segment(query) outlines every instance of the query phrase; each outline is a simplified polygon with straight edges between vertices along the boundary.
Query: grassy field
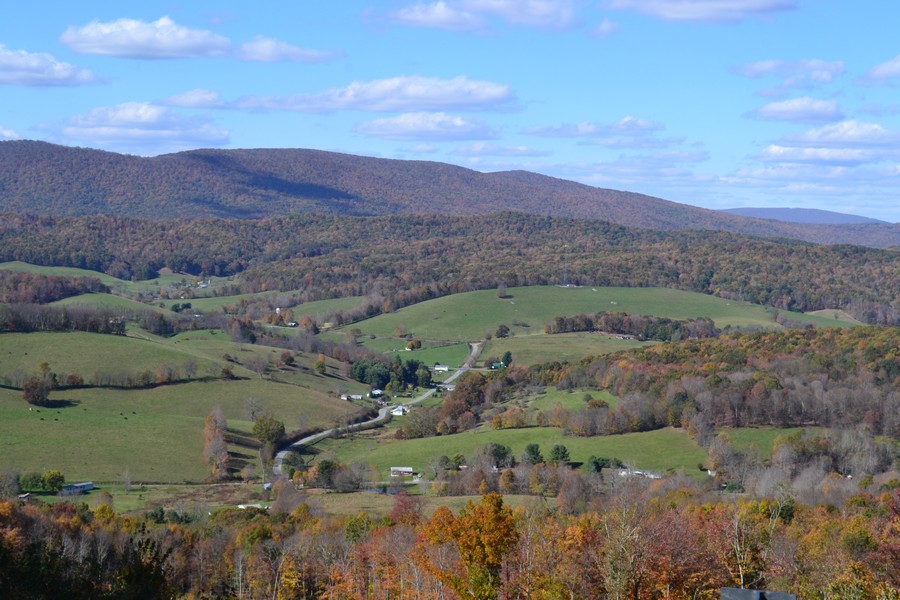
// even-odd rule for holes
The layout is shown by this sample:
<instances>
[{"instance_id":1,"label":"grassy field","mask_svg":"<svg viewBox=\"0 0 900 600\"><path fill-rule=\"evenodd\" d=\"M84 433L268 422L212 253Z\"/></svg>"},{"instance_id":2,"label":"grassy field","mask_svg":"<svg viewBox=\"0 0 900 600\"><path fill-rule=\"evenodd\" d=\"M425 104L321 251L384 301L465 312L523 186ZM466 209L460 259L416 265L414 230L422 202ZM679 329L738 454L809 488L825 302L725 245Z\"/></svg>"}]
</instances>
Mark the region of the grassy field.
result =
<instances>
[{"instance_id":1,"label":"grassy field","mask_svg":"<svg viewBox=\"0 0 900 600\"><path fill-rule=\"evenodd\" d=\"M115 310L122 310L138 312L151 311L163 313L168 312L153 304L146 304L123 297L112 294L98 293L90 293L66 298L50 304L54 306L67 306L80 307L103 308Z\"/></svg>"},{"instance_id":2,"label":"grassy field","mask_svg":"<svg viewBox=\"0 0 900 600\"><path fill-rule=\"evenodd\" d=\"M756 427L752 428L746 427L747 428L726 429L718 430L725 435L737 449L742 450L752 447L756 449L763 458L767 459L771 458L773 451L775 442L778 437L790 435L797 432L804 431L803 427L778 429L770 427ZM821 429L816 428L817 431Z\"/></svg>"},{"instance_id":3,"label":"grassy field","mask_svg":"<svg viewBox=\"0 0 900 600\"><path fill-rule=\"evenodd\" d=\"M104 481L117 480L127 467L135 481L160 481L165 482L202 481L208 473L202 455L204 418L214 406L221 406L232 431L247 434L253 428L245 413L245 401L251 397L285 423L288 429L319 424L327 427L353 409L352 405L332 396L291 385L252 380L199 382L135 390L91 389L62 390L51 393L50 398L60 404L60 408L35 408L29 411L20 391L0 389L0 468L14 467L22 471L43 471L50 468L60 468L70 480L88 479ZM255 461L255 451L233 446L229 449L245 460Z\"/></svg>"},{"instance_id":4,"label":"grassy field","mask_svg":"<svg viewBox=\"0 0 900 600\"><path fill-rule=\"evenodd\" d=\"M116 292L131 295L139 293L159 297L163 291L188 288L193 286L196 290L198 295L214 293L216 288L234 282L235 277L221 278L208 278L208 286L202 289L197 286L196 278L190 275L178 274L162 270L159 277L153 279L133 282L124 280L99 272L76 268L66 267L51 267L34 265L18 261L0 263L0 269L51 276L55 275L66 276L95 277Z\"/></svg>"},{"instance_id":5,"label":"grassy field","mask_svg":"<svg viewBox=\"0 0 900 600\"><path fill-rule=\"evenodd\" d=\"M273 298L290 297L291 292L261 292L229 296L192 298L160 301L168 309L177 304L191 303L191 308L205 313L222 311L224 307L237 304L242 300L251 300L269 297ZM358 296L309 302L296 305L291 308L295 321L304 315L316 318L332 312L354 308L359 305L362 299Z\"/></svg>"},{"instance_id":6,"label":"grassy field","mask_svg":"<svg viewBox=\"0 0 900 600\"><path fill-rule=\"evenodd\" d=\"M47 362L51 370L62 376L71 373L79 373L87 383L98 370L112 372L123 370L130 372L153 371L166 363L179 367L190 361L196 363L198 376L206 375L212 368L217 374L221 367L216 365L224 361L198 356L195 352L186 351L169 342L156 342L129 337L79 332L35 332L31 333L0 333L0 378L8 376L17 371L36 375L40 362Z\"/></svg>"},{"instance_id":7,"label":"grassy field","mask_svg":"<svg viewBox=\"0 0 900 600\"><path fill-rule=\"evenodd\" d=\"M75 332L0 334L0 377L19 379L38 373L40 362L47 362L51 370L63 377L74 371L90 382L96 372L153 371L165 363L183 370L185 364L195 363L198 381L145 389L90 388L53 391L50 397L60 408L27 410L20 390L2 390L0 397L0 466L28 470L62 469L70 479L115 480L127 466L136 480L174 482L203 480L208 473L202 459L202 422L213 406L221 405L232 430L246 434L253 429L245 414L245 401L251 397L285 423L288 430L319 425L331 426L359 408L336 397L342 391L363 393L368 387L340 376L340 364L329 359L324 376L314 372L315 355L297 354L294 367L271 368L263 377L247 368L255 355L273 361L281 356L283 349L234 343L222 331L195 331L164 339L134 329L128 337ZM223 365L230 364L239 380L217 379ZM238 459L254 460L253 450L231 446Z\"/></svg>"},{"instance_id":8,"label":"grassy field","mask_svg":"<svg viewBox=\"0 0 900 600\"><path fill-rule=\"evenodd\" d=\"M577 410L586 406L584 398L586 394L590 394L594 398L604 399L611 408L616 402L616 397L606 391L598 391L594 390L588 391L581 390L577 391L561 391L549 386L542 394L533 397L528 400L528 406L533 409L546 411L558 405L568 410Z\"/></svg>"},{"instance_id":9,"label":"grassy field","mask_svg":"<svg viewBox=\"0 0 900 600\"><path fill-rule=\"evenodd\" d=\"M66 267L51 267L35 265L19 261L0 262L0 269L16 272L36 274L48 276L64 276L93 277L98 279L107 286L111 287L128 283L119 279L103 273L82 269Z\"/></svg>"},{"instance_id":10,"label":"grassy field","mask_svg":"<svg viewBox=\"0 0 900 600\"><path fill-rule=\"evenodd\" d=\"M508 325L514 335L542 332L544 325L555 317L605 311L616 311L681 319L705 316L713 319L718 327L779 327L765 307L699 294L664 288L627 288L603 287L564 288L549 286L510 288L505 298L498 298L494 290L469 292L431 300L354 324L353 327L380 337L391 337L399 326L415 336L424 339L467 340L480 339L502 324ZM846 325L843 321L796 313L786 313L791 319Z\"/></svg>"},{"instance_id":11,"label":"grassy field","mask_svg":"<svg viewBox=\"0 0 900 600\"><path fill-rule=\"evenodd\" d=\"M842 310L836 309L823 309L825 310L811 311L805 314L808 316L813 316L831 320L833 322L837 321L847 324L863 324L863 323Z\"/></svg>"},{"instance_id":12,"label":"grassy field","mask_svg":"<svg viewBox=\"0 0 900 600\"><path fill-rule=\"evenodd\" d=\"M487 342L481 354L482 358L493 356L500 357L507 351L511 352L515 364L524 366L541 363L548 360L567 361L577 361L586 356L605 354L656 343L631 340L621 340L612 335L601 333L589 333L584 332L552 335L538 334L528 334L502 339L495 338Z\"/></svg>"},{"instance_id":13,"label":"grassy field","mask_svg":"<svg viewBox=\"0 0 900 600\"><path fill-rule=\"evenodd\" d=\"M588 438L566 437L560 429L532 427L523 429L501 430L480 429L452 435L410 440L392 440L359 434L356 439L324 440L314 446L315 456L332 458L345 463L360 461L374 465L385 473L391 466L411 466L416 470L425 472L429 461L442 455L453 456L457 454L470 455L482 446L490 442L508 445L517 456L530 443L538 443L546 456L554 444L565 444L574 462L584 463L591 455L617 458L638 468L659 471L682 468L689 472L696 471L696 464L705 460L705 452L680 430L664 429L650 432Z\"/></svg>"}]
</instances>

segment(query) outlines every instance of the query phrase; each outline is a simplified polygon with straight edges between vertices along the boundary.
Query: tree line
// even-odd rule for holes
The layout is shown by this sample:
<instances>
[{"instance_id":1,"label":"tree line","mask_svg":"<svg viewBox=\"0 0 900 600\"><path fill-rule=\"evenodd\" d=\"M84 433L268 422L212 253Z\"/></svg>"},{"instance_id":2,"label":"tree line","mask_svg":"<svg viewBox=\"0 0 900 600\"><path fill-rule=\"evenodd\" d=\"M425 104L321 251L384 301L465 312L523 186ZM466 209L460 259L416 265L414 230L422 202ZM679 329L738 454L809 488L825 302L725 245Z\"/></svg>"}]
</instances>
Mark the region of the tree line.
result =
<instances>
[{"instance_id":1,"label":"tree line","mask_svg":"<svg viewBox=\"0 0 900 600\"><path fill-rule=\"evenodd\" d=\"M44 304L86 293L109 293L110 289L96 277L43 275L5 270L0 270L0 303L17 304Z\"/></svg>"},{"instance_id":2,"label":"tree line","mask_svg":"<svg viewBox=\"0 0 900 600\"><path fill-rule=\"evenodd\" d=\"M721 332L708 317L681 320L652 316L632 315L622 312L604 312L591 315L581 314L569 317L558 316L544 326L544 333L551 334L597 331L632 336L642 340L651 340L668 341L684 339L715 337Z\"/></svg>"},{"instance_id":3,"label":"tree line","mask_svg":"<svg viewBox=\"0 0 900 600\"><path fill-rule=\"evenodd\" d=\"M467 373L443 399L440 408L412 410L401 430L406 437L420 437L461 432L499 417L500 427L505 421L554 426L578 436L606 435L651 430L669 426L686 428L704 446L708 444L715 429L723 427L766 426L785 427L814 425L839 428L863 427L873 435L900 436L900 334L900 328L859 328L846 328L773 331L673 342L583 359L576 363L551 362L526 368L514 366L496 373ZM563 390L606 389L618 398L614 407L592 400L579 409L556 408L513 415L526 407L530 391L551 385Z\"/></svg>"},{"instance_id":4,"label":"tree line","mask_svg":"<svg viewBox=\"0 0 900 600\"><path fill-rule=\"evenodd\" d=\"M490 492L456 512L443 506L427 517L419 498L398 494L389 515L328 516L318 511L313 500L277 483L272 511L254 508L188 512L153 510L143 516L119 514L106 502L91 510L86 504L23 505L0 500L0 593L5 598L173 598L177 597L314 599L465 598L617 598L656 597L714 600L722 587L773 589L796 594L802 599L831 598L886 599L900 595L900 575L896 569L900 491L858 490L832 506L803 504L784 494L755 498L724 498L683 479L657 483L635 480L620 483L583 510L571 512L554 503L512 508L500 494Z\"/></svg>"},{"instance_id":5,"label":"tree line","mask_svg":"<svg viewBox=\"0 0 900 600\"><path fill-rule=\"evenodd\" d=\"M108 216L78 217L8 216L0 227L0 259L85 268L127 279L151 279L162 267L195 275L229 275L242 272L242 291L292 290L309 299L355 296L379 298L367 311L387 312L422 299L478 289L559 283L560 239L567 239L568 282L578 285L670 287L763 304L786 310L844 309L865 323L900 324L900 305L892 285L900 268L896 251L846 246L823 246L785 240L763 239L722 232L696 231L662 232L627 228L599 221L503 213L468 217L416 216L350 217L319 215L268 218L256 221L216 220L152 221ZM403 232L403 236L371 235L372 231Z\"/></svg>"}]
</instances>

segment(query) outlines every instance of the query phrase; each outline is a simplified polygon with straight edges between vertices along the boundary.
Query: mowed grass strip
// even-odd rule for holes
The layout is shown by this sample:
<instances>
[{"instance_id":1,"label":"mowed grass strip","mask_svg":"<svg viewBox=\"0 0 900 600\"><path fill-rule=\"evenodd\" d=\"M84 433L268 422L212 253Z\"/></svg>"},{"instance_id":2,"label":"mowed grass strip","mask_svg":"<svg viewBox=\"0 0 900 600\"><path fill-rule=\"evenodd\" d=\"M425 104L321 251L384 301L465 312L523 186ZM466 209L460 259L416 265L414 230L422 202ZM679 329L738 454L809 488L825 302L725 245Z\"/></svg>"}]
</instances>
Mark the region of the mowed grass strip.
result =
<instances>
[{"instance_id":1,"label":"mowed grass strip","mask_svg":"<svg viewBox=\"0 0 900 600\"><path fill-rule=\"evenodd\" d=\"M60 390L51 393L50 399L59 403L61 408L28 408L18 390L0 390L0 468L15 468L21 471L41 471L51 468L60 468L69 480L86 479L105 481L118 480L127 466L134 480L171 482L202 481L209 473L202 456L204 418L214 406L221 406L231 429L244 434L252 432L252 424L246 417L246 400L251 397L285 423L288 430L303 426L329 426L356 408L348 403L321 393L291 385L251 379L238 381L198 382L135 390L95 389ZM231 450L255 458L254 450L231 446Z\"/></svg>"},{"instance_id":2,"label":"mowed grass strip","mask_svg":"<svg viewBox=\"0 0 900 600\"><path fill-rule=\"evenodd\" d=\"M665 288L634 288L600 287L563 288L551 286L510 288L505 298L498 298L495 290L470 292L434 299L354 324L353 327L380 337L391 337L399 327L418 338L429 339L464 340L480 339L493 332L499 324L506 324L514 335L543 332L543 326L557 316L570 316L582 313L590 314L607 311L681 319L707 317L713 319L717 326L778 328L771 314L764 306L723 299L707 295ZM785 313L801 321L805 316L797 313Z\"/></svg>"},{"instance_id":3,"label":"mowed grass strip","mask_svg":"<svg viewBox=\"0 0 900 600\"><path fill-rule=\"evenodd\" d=\"M343 463L358 461L375 466L382 473L394 466L409 466L424 473L429 461L443 455L451 457L457 454L470 456L486 443L496 443L509 446L516 455L521 454L529 443L537 443L546 457L555 444L564 444L569 451L572 461L583 463L591 456L615 457L638 468L663 472L672 469L683 469L689 472L697 470L697 464L706 460L706 453L682 431L670 428L647 432L585 438L565 436L560 429L547 427L533 427L524 429L494 430L483 428L458 434L410 440L396 440L361 437L357 439L324 440L313 447L319 457L331 457Z\"/></svg>"}]
</instances>

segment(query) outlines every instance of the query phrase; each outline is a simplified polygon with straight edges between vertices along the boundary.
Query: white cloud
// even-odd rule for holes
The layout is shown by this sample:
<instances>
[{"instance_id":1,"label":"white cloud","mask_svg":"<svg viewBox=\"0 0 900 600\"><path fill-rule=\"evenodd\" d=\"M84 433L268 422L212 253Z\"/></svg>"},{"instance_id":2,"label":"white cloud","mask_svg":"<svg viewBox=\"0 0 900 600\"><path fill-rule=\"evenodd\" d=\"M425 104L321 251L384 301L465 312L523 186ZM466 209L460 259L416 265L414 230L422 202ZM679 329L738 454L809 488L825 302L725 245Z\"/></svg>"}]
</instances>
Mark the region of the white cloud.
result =
<instances>
[{"instance_id":1,"label":"white cloud","mask_svg":"<svg viewBox=\"0 0 900 600\"><path fill-rule=\"evenodd\" d=\"M488 23L483 17L467 11L456 8L443 1L439 1L431 4L415 4L401 9L390 14L391 20L398 24L421 27L428 27L456 31L474 31L484 29Z\"/></svg>"},{"instance_id":2,"label":"white cloud","mask_svg":"<svg viewBox=\"0 0 900 600\"><path fill-rule=\"evenodd\" d=\"M629 115L612 124L601 124L590 122L585 122L574 124L566 124L556 127L535 128L528 131L528 133L544 137L595 137L618 136L639 136L648 135L664 128L660 125L646 119L636 118Z\"/></svg>"},{"instance_id":3,"label":"white cloud","mask_svg":"<svg viewBox=\"0 0 900 600\"><path fill-rule=\"evenodd\" d=\"M16 51L8 50L4 45L0 44L0 84L4 84L28 86L70 86L91 83L97 79L89 69L82 69L70 64L56 60L52 55L45 53L30 53L22 50Z\"/></svg>"},{"instance_id":4,"label":"white cloud","mask_svg":"<svg viewBox=\"0 0 900 600\"><path fill-rule=\"evenodd\" d=\"M878 65L869 70L863 80L873 83L885 83L889 80L900 77L900 55L894 58Z\"/></svg>"},{"instance_id":5,"label":"white cloud","mask_svg":"<svg viewBox=\"0 0 900 600\"><path fill-rule=\"evenodd\" d=\"M725 22L736 22L752 16L762 15L796 8L797 4L796 0L612 0L611 8L634 10L663 20L680 21Z\"/></svg>"},{"instance_id":6,"label":"white cloud","mask_svg":"<svg viewBox=\"0 0 900 600\"><path fill-rule=\"evenodd\" d=\"M769 161L793 163L809 163L843 165L857 165L871 161L873 157L871 153L865 150L848 148L805 148L784 146L773 144L766 148L760 157L763 161Z\"/></svg>"},{"instance_id":7,"label":"white cloud","mask_svg":"<svg viewBox=\"0 0 900 600\"><path fill-rule=\"evenodd\" d=\"M151 154L207 146L221 146L228 143L228 132L215 127L205 117L185 117L168 108L139 102L130 102L113 106L96 108L85 114L73 117L61 128L60 135L68 140L94 146L141 154Z\"/></svg>"},{"instance_id":8,"label":"white cloud","mask_svg":"<svg viewBox=\"0 0 900 600\"><path fill-rule=\"evenodd\" d=\"M488 17L496 17L508 24L553 29L560 29L570 27L575 21L574 0L459 0L453 1L439 0L431 3L418 2L388 14L390 20L403 25L436 28L454 31L477 31L486 30L489 26Z\"/></svg>"},{"instance_id":9,"label":"white cloud","mask_svg":"<svg viewBox=\"0 0 900 600\"><path fill-rule=\"evenodd\" d=\"M403 114L393 118L377 119L360 125L356 128L357 132L365 135L395 140L416 140L437 141L483 139L496 137L496 131L484 123L476 120L472 120L439 112L435 113L419 112Z\"/></svg>"},{"instance_id":10,"label":"white cloud","mask_svg":"<svg viewBox=\"0 0 900 600\"><path fill-rule=\"evenodd\" d=\"M586 122L574 124L565 124L555 127L531 128L526 133L543 137L583 138L585 144L604 146L610 148L629 149L644 148L642 149L663 148L684 142L685 137L671 137L663 138L654 136L657 132L663 130L663 126L650 120L627 116L616 122L609 124Z\"/></svg>"},{"instance_id":11,"label":"white cloud","mask_svg":"<svg viewBox=\"0 0 900 600\"><path fill-rule=\"evenodd\" d=\"M10 140L15 139L19 139L20 137L15 131L6 128L0 125L0 139Z\"/></svg>"},{"instance_id":12,"label":"white cloud","mask_svg":"<svg viewBox=\"0 0 900 600\"><path fill-rule=\"evenodd\" d=\"M162 105L187 108L221 108L227 105L217 92L211 91L206 89L198 88L168 98L158 103Z\"/></svg>"},{"instance_id":13,"label":"white cloud","mask_svg":"<svg viewBox=\"0 0 900 600\"><path fill-rule=\"evenodd\" d=\"M747 64L735 69L736 73L752 78L760 78L770 76L781 78L781 83L777 86L762 90L760 94L766 96L784 96L793 88L809 89L832 82L838 76L845 72L844 64L840 61L830 62L817 59L794 61L766 60Z\"/></svg>"},{"instance_id":14,"label":"white cloud","mask_svg":"<svg viewBox=\"0 0 900 600\"><path fill-rule=\"evenodd\" d=\"M763 119L807 122L832 121L843 118L843 114L837 102L832 100L820 100L805 96L788 100L766 104L749 114Z\"/></svg>"},{"instance_id":15,"label":"white cloud","mask_svg":"<svg viewBox=\"0 0 900 600\"><path fill-rule=\"evenodd\" d=\"M265 110L282 110L304 112L326 112L338 110L397 111L478 110L497 110L510 108L515 96L508 86L486 81L474 81L461 76L450 80L417 76L402 76L393 78L364 82L355 82L343 88L334 88L318 94L300 94L283 97L269 97L253 96L240 99L233 105L239 108Z\"/></svg>"},{"instance_id":16,"label":"white cloud","mask_svg":"<svg viewBox=\"0 0 900 600\"><path fill-rule=\"evenodd\" d=\"M497 15L509 23L519 25L535 26L543 28L566 28L574 23L574 2L570 0L463 0L463 6L470 11Z\"/></svg>"},{"instance_id":17,"label":"white cloud","mask_svg":"<svg viewBox=\"0 0 900 600\"><path fill-rule=\"evenodd\" d=\"M856 147L864 147L895 146L900 144L900 132L888 130L876 123L866 123L853 120L848 120L808 131L803 134L786 138L790 142L795 145L833 147L851 146Z\"/></svg>"},{"instance_id":18,"label":"white cloud","mask_svg":"<svg viewBox=\"0 0 900 600\"><path fill-rule=\"evenodd\" d=\"M514 146L499 146L489 142L482 141L476 142L464 147L460 147L454 150L453 154L470 157L489 156L522 157L534 157L551 155L548 151L537 150L524 145Z\"/></svg>"},{"instance_id":19,"label":"white cloud","mask_svg":"<svg viewBox=\"0 0 900 600\"><path fill-rule=\"evenodd\" d=\"M156 21L148 22L125 18L109 22L93 21L82 27L69 26L59 40L76 51L81 53L146 59L220 56L229 52L231 43L227 38L206 30L191 29L178 25L167 15Z\"/></svg>"},{"instance_id":20,"label":"white cloud","mask_svg":"<svg viewBox=\"0 0 900 600\"><path fill-rule=\"evenodd\" d=\"M878 124L850 120L807 131L801 134L788 136L768 146L758 158L764 162L787 163L804 163L827 166L857 167L863 165L872 165L900 159L900 131L890 131Z\"/></svg>"},{"instance_id":21,"label":"white cloud","mask_svg":"<svg viewBox=\"0 0 900 600\"><path fill-rule=\"evenodd\" d=\"M610 36L618 32L620 28L619 24L608 19L604 19L593 31L594 36L602 39Z\"/></svg>"},{"instance_id":22,"label":"white cloud","mask_svg":"<svg viewBox=\"0 0 900 600\"><path fill-rule=\"evenodd\" d=\"M279 40L258 36L251 41L241 44L236 51L236 56L241 60L261 62L271 62L290 61L310 63L328 62L341 54L340 53L300 48Z\"/></svg>"}]
</instances>

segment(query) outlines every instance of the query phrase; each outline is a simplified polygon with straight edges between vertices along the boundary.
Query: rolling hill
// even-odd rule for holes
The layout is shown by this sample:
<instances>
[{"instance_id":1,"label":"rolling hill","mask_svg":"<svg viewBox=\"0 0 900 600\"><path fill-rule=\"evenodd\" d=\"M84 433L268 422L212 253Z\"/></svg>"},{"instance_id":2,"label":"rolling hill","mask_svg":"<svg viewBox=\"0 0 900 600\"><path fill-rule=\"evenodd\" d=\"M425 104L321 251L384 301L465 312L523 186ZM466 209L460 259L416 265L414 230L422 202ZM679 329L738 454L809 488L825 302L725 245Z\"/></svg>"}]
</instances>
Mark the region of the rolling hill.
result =
<instances>
[{"instance_id":1,"label":"rolling hill","mask_svg":"<svg viewBox=\"0 0 900 600\"><path fill-rule=\"evenodd\" d=\"M46 215L110 215L160 219L207 218L211 217L253 219L286 214L323 213L364 216L400 214L476 215L510 210L541 215L600 219L625 226L664 230L689 229L720 230L767 237L778 236L820 243L844 243L877 247L900 246L900 224L817 225L773 222L689 206L631 192L603 189L523 171L485 173L437 162L392 160L312 150L294 149L199 150L146 158L31 141L0 141L0 212Z\"/></svg>"},{"instance_id":2,"label":"rolling hill","mask_svg":"<svg viewBox=\"0 0 900 600\"><path fill-rule=\"evenodd\" d=\"M816 209L796 208L748 207L722 210L722 212L749 217L796 223L825 224L834 225L857 224L888 224L887 222L862 216Z\"/></svg>"}]
</instances>

